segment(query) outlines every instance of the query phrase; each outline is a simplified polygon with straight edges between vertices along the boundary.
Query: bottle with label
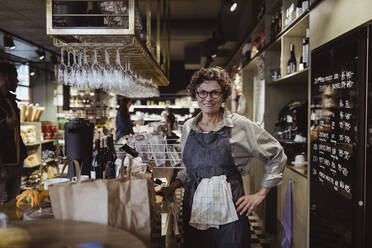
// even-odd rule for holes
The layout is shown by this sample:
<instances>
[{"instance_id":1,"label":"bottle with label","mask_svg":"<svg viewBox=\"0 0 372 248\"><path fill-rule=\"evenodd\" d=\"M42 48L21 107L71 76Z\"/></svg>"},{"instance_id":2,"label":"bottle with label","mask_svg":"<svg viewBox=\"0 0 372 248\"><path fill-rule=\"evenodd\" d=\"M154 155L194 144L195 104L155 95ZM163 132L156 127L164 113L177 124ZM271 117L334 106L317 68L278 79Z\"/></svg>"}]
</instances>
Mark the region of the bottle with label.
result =
<instances>
[{"instance_id":1,"label":"bottle with label","mask_svg":"<svg viewBox=\"0 0 372 248\"><path fill-rule=\"evenodd\" d=\"M99 159L100 141L99 139L96 139L94 143L93 155L93 159L91 168L90 177L91 179L95 179L98 178L97 175L98 168L99 164L98 163Z\"/></svg>"},{"instance_id":2,"label":"bottle with label","mask_svg":"<svg viewBox=\"0 0 372 248\"><path fill-rule=\"evenodd\" d=\"M309 30L307 27L306 32L306 37L303 42L303 56L304 64L304 68L307 68L309 65Z\"/></svg>"},{"instance_id":3,"label":"bottle with label","mask_svg":"<svg viewBox=\"0 0 372 248\"><path fill-rule=\"evenodd\" d=\"M108 135L107 137L108 149L108 153L107 172L107 178L115 178L116 173L115 168L115 162L117 158L116 153L113 142L113 138L112 135Z\"/></svg>"},{"instance_id":4,"label":"bottle with label","mask_svg":"<svg viewBox=\"0 0 372 248\"><path fill-rule=\"evenodd\" d=\"M109 154L107 142L107 136L104 136L102 140L102 159L100 167L101 167L102 174L102 178L105 179L107 178L107 164L109 161Z\"/></svg>"},{"instance_id":5,"label":"bottle with label","mask_svg":"<svg viewBox=\"0 0 372 248\"><path fill-rule=\"evenodd\" d=\"M303 56L301 55L299 64L298 71L302 71L305 67L304 68Z\"/></svg>"},{"instance_id":6,"label":"bottle with label","mask_svg":"<svg viewBox=\"0 0 372 248\"><path fill-rule=\"evenodd\" d=\"M290 47L290 56L288 60L288 64L287 71L288 74L292 74L292 73L296 72L297 65L295 55L294 48L294 44L291 44Z\"/></svg>"}]
</instances>

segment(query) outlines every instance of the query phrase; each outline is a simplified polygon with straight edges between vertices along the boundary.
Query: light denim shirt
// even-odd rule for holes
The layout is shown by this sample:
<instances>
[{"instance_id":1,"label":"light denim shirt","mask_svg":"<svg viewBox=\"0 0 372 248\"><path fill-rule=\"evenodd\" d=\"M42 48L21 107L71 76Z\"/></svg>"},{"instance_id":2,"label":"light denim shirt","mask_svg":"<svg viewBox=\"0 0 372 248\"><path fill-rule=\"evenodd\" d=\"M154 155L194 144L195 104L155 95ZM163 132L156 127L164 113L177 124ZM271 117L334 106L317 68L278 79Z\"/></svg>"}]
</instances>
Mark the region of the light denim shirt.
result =
<instances>
[{"instance_id":1,"label":"light denim shirt","mask_svg":"<svg viewBox=\"0 0 372 248\"><path fill-rule=\"evenodd\" d=\"M250 162L253 157L255 157L261 160L265 163L265 173L262 179L261 184L262 187L273 187L282 183L283 176L283 172L286 166L287 158L280 143L266 131L245 117L237 114L231 114L228 110L224 110L223 119L223 123L219 130L226 126L231 128L231 134L230 141L232 156L235 164L242 175L244 175L248 173L250 169ZM185 145L189 134L191 130L195 130L197 132L201 132L201 131L197 124L202 116L201 112L197 116L185 122L182 131L181 144L182 152ZM184 183L188 176L185 167L177 175L177 179Z\"/></svg>"}]
</instances>

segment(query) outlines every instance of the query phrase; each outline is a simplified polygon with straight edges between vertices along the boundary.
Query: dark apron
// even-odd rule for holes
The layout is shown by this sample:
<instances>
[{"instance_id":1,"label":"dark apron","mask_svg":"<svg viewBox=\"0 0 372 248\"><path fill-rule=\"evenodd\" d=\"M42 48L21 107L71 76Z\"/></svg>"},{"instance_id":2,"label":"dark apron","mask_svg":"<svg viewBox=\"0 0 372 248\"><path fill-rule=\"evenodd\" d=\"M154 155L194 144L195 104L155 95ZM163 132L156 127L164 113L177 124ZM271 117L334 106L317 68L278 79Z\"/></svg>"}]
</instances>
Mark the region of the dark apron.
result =
<instances>
[{"instance_id":1,"label":"dark apron","mask_svg":"<svg viewBox=\"0 0 372 248\"><path fill-rule=\"evenodd\" d=\"M188 174L188 178L184 184L185 190L183 206L184 247L189 248L201 247L205 248L209 247L232 248L250 247L250 231L248 219L245 214L242 216L238 214L239 220L225 225L220 225L219 229L214 228L210 228L206 230L198 230L188 224L190 219L194 194L197 187L203 178L210 178L214 176L226 175L227 179L231 186L234 204L240 197L244 195L244 190L241 175L233 161L229 140L230 136L231 128L225 127L219 131L206 133L197 132L191 130L184 148L183 155L183 160Z\"/></svg>"}]
</instances>

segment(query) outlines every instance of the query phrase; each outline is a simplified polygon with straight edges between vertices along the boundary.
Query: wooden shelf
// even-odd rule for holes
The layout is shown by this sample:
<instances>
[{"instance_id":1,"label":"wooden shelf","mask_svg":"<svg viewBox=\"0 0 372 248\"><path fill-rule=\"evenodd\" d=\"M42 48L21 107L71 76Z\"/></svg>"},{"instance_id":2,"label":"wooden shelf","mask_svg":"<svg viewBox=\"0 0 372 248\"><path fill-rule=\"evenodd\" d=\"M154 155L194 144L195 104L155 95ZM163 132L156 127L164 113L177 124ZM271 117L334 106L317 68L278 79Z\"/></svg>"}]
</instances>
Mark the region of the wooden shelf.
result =
<instances>
[{"instance_id":1,"label":"wooden shelf","mask_svg":"<svg viewBox=\"0 0 372 248\"><path fill-rule=\"evenodd\" d=\"M309 12L307 11L304 12L299 18L294 21L294 25L290 24L288 30L286 27L284 34L283 32L283 36L288 36L305 37L306 33L306 28L309 28Z\"/></svg>"},{"instance_id":2,"label":"wooden shelf","mask_svg":"<svg viewBox=\"0 0 372 248\"><path fill-rule=\"evenodd\" d=\"M49 142L53 142L57 139L51 139L49 140L44 140L40 142L31 143L29 144L25 144L25 146L36 146L42 144L51 143Z\"/></svg>"},{"instance_id":3,"label":"wooden shelf","mask_svg":"<svg viewBox=\"0 0 372 248\"><path fill-rule=\"evenodd\" d=\"M298 18L293 21L283 29L282 30L277 36L278 38L284 36L300 36L298 33L301 27L302 29L307 22L307 28L309 25L309 10L306 10L305 12L301 14Z\"/></svg>"},{"instance_id":4,"label":"wooden shelf","mask_svg":"<svg viewBox=\"0 0 372 248\"><path fill-rule=\"evenodd\" d=\"M309 69L307 68L303 70L292 74L287 75L281 78L268 83L270 85L284 84L286 83L290 84L295 83L307 84L308 80L308 75Z\"/></svg>"},{"instance_id":5,"label":"wooden shelf","mask_svg":"<svg viewBox=\"0 0 372 248\"><path fill-rule=\"evenodd\" d=\"M307 178L307 166L296 166L298 167L291 165L287 165L287 168L291 170L304 177L305 178Z\"/></svg>"}]
</instances>

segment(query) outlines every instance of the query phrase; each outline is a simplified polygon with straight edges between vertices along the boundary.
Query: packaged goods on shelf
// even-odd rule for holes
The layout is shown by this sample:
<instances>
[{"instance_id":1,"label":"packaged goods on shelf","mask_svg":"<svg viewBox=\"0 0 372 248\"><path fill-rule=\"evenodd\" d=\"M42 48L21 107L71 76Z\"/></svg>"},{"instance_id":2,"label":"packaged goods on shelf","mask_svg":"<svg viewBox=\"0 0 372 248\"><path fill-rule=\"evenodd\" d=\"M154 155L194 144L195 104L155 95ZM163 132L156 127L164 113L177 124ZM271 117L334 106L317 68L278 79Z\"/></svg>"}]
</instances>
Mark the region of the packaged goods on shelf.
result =
<instances>
[{"instance_id":1,"label":"packaged goods on shelf","mask_svg":"<svg viewBox=\"0 0 372 248\"><path fill-rule=\"evenodd\" d=\"M28 156L24 161L24 167L34 167L41 164L41 162L39 158L39 156L36 151L35 152L31 152Z\"/></svg>"},{"instance_id":2,"label":"packaged goods on shelf","mask_svg":"<svg viewBox=\"0 0 372 248\"><path fill-rule=\"evenodd\" d=\"M33 104L19 104L20 114L20 118L21 122L27 121L34 122L35 122L39 121L41 116L45 110L45 107L42 107L38 106L38 104L34 106Z\"/></svg>"},{"instance_id":3,"label":"packaged goods on shelf","mask_svg":"<svg viewBox=\"0 0 372 248\"><path fill-rule=\"evenodd\" d=\"M22 137L24 143L27 144L32 144L37 142L38 140L36 132L36 127L33 125L21 125L20 129L21 133L21 137Z\"/></svg>"}]
</instances>

